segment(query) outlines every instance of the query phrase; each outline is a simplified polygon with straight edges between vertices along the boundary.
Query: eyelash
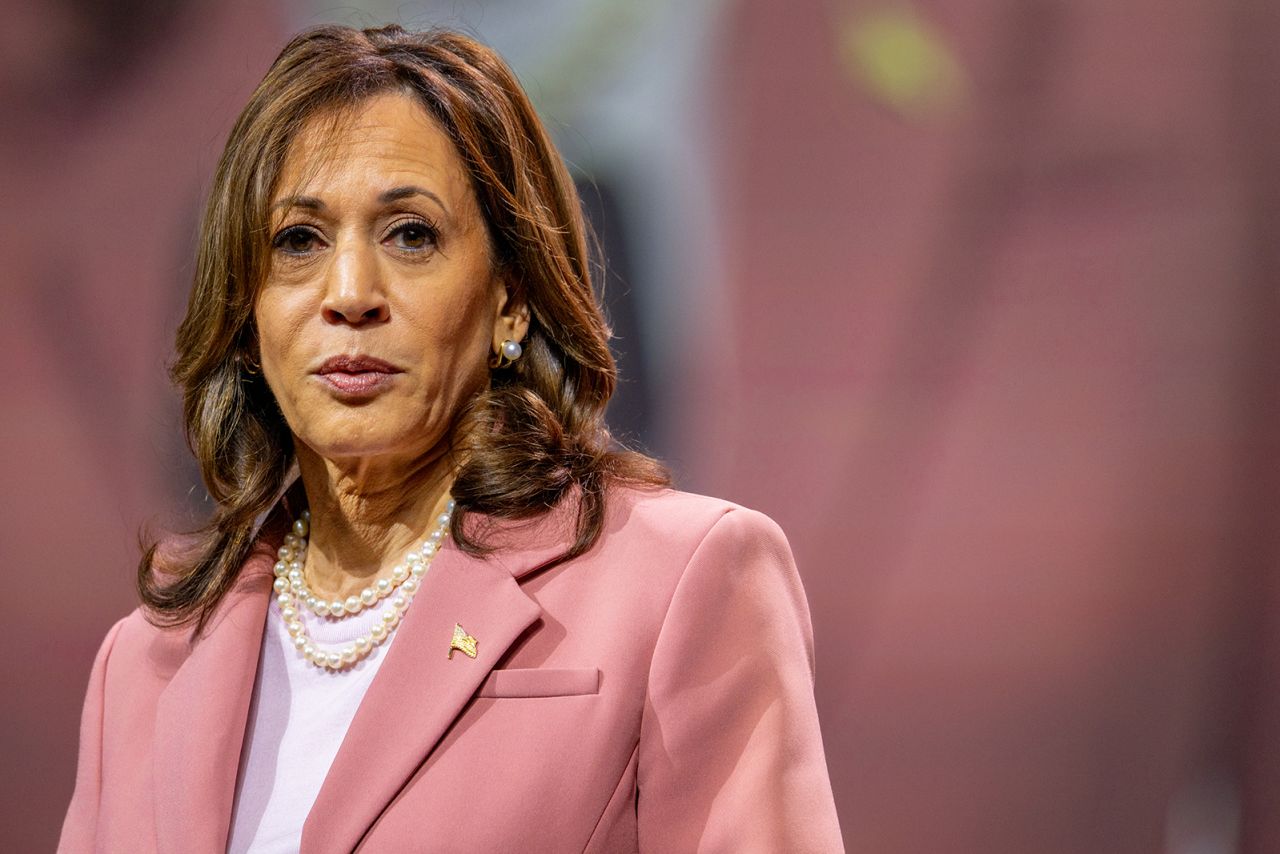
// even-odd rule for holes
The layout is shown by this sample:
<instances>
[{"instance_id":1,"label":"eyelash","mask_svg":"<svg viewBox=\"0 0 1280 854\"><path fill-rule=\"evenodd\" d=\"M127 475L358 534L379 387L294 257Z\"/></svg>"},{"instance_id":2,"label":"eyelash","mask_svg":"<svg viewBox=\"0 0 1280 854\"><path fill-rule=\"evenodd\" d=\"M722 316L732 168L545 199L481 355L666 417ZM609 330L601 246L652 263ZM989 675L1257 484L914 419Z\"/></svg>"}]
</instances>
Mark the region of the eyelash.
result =
<instances>
[{"instance_id":1,"label":"eyelash","mask_svg":"<svg viewBox=\"0 0 1280 854\"><path fill-rule=\"evenodd\" d=\"M414 218L398 223L387 235L387 239L414 229L423 231L428 245L421 247L413 247L400 249L405 253L414 254L422 252L434 245L438 239L438 228L431 222L423 218ZM316 229L305 225L294 225L284 229L276 235L272 242L272 247L291 256L298 257L306 254L306 250L299 251L286 248L294 236L314 239L318 237Z\"/></svg>"},{"instance_id":2,"label":"eyelash","mask_svg":"<svg viewBox=\"0 0 1280 854\"><path fill-rule=\"evenodd\" d=\"M400 222L389 232L388 237L400 235L412 229L422 230L427 245L420 248L414 248L406 251L419 252L434 246L438 240L439 232L437 227L425 218L415 217Z\"/></svg>"},{"instance_id":3,"label":"eyelash","mask_svg":"<svg viewBox=\"0 0 1280 854\"><path fill-rule=\"evenodd\" d=\"M272 247L283 252L288 255L300 255L305 253L289 249L287 247L292 237L296 236L303 237L314 237L316 232L312 229L304 226L296 225L287 228L278 233L272 242Z\"/></svg>"}]
</instances>

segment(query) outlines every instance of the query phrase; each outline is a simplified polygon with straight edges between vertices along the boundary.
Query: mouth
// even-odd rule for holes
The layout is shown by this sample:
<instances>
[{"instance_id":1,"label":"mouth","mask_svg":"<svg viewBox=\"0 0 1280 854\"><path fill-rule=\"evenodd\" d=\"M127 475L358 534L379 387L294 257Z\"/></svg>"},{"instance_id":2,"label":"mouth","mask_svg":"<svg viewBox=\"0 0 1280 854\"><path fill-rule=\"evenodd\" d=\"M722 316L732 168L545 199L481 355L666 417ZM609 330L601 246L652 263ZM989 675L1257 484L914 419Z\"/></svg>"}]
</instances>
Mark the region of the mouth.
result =
<instances>
[{"instance_id":1,"label":"mouth","mask_svg":"<svg viewBox=\"0 0 1280 854\"><path fill-rule=\"evenodd\" d=\"M340 355L328 358L315 370L315 375L341 397L350 398L366 398L374 395L390 385L402 370L387 362L368 355Z\"/></svg>"}]
</instances>

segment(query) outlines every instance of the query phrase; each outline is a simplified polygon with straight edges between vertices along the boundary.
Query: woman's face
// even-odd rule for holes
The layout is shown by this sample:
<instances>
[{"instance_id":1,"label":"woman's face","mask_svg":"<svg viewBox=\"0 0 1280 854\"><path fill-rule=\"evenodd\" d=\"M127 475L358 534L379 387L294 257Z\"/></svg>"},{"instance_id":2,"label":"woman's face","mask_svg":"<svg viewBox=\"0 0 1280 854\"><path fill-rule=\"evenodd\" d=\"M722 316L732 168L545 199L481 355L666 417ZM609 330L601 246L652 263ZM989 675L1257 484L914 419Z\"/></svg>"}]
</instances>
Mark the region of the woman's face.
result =
<instances>
[{"instance_id":1,"label":"woman's face","mask_svg":"<svg viewBox=\"0 0 1280 854\"><path fill-rule=\"evenodd\" d=\"M339 125L313 122L305 126L289 150L272 204L270 270L254 304L263 373L296 440L325 458L419 458L443 442L459 408L486 386L489 354L506 338L519 341L527 330L527 314L508 303L506 287L491 265L488 233L466 170L452 142L417 103L403 94L372 97Z\"/></svg>"}]
</instances>

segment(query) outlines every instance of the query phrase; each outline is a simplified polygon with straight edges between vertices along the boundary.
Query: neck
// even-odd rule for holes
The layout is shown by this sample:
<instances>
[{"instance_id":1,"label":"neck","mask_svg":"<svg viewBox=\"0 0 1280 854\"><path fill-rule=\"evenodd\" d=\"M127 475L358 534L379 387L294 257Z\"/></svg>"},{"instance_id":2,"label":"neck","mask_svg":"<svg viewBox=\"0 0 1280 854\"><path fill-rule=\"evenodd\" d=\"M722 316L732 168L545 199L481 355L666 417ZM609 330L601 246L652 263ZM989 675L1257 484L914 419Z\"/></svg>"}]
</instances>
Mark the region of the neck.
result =
<instances>
[{"instance_id":1,"label":"neck","mask_svg":"<svg viewBox=\"0 0 1280 854\"><path fill-rule=\"evenodd\" d=\"M426 536L436 526L436 517L444 510L455 468L444 454L411 461L332 460L321 457L298 443L297 460L311 515L309 543L305 571L308 585L317 595L339 600L357 593L378 578L386 577L414 543Z\"/></svg>"}]
</instances>

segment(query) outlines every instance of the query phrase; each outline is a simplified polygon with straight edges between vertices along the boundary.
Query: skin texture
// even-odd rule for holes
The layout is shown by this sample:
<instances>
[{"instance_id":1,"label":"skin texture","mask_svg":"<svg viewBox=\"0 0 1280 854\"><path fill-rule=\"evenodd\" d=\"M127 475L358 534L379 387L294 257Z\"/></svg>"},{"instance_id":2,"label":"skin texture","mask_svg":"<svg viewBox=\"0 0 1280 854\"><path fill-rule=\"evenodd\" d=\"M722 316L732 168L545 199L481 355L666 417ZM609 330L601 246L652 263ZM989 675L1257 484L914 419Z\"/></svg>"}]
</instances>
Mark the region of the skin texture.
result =
<instances>
[{"instance_id":1,"label":"skin texture","mask_svg":"<svg viewBox=\"0 0 1280 854\"><path fill-rule=\"evenodd\" d=\"M386 576L412 543L429 532L446 498L456 463L447 453L458 410L488 383L488 360L505 339L522 340L528 328L527 307L510 303L505 282L492 265L490 239L464 164L449 138L415 101L399 93L370 98L349 115L316 117L302 130L289 151L273 201L271 269L254 305L263 373L294 436L299 465L313 519L305 575L316 594L338 599L357 592L376 578ZM379 358L396 368L372 394L350 394L316 372L329 357L357 355ZM423 191L390 200L383 194L407 186Z\"/></svg>"}]
</instances>

